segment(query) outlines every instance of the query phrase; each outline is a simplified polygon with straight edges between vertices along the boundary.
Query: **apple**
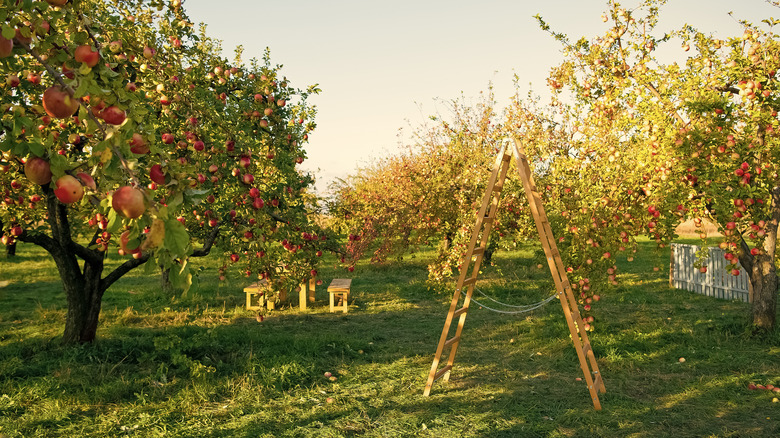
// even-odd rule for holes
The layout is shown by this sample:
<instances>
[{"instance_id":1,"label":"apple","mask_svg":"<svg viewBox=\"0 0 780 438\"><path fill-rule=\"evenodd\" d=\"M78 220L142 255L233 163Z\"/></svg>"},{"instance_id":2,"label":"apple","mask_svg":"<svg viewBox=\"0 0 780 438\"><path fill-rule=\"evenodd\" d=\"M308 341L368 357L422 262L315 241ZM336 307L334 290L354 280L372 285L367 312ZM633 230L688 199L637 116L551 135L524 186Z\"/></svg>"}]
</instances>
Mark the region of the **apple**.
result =
<instances>
[{"instance_id":1,"label":"apple","mask_svg":"<svg viewBox=\"0 0 780 438\"><path fill-rule=\"evenodd\" d=\"M249 191L249 195L253 198L258 198L260 195L260 191L256 187L252 187Z\"/></svg>"},{"instance_id":2,"label":"apple","mask_svg":"<svg viewBox=\"0 0 780 438\"><path fill-rule=\"evenodd\" d=\"M142 155L149 153L150 149L145 139L139 133L134 133L129 143L131 147L131 151L135 154Z\"/></svg>"},{"instance_id":3,"label":"apple","mask_svg":"<svg viewBox=\"0 0 780 438\"><path fill-rule=\"evenodd\" d=\"M205 149L205 145L203 141L199 140L198 140L193 143L193 148L197 151L202 151Z\"/></svg>"},{"instance_id":4,"label":"apple","mask_svg":"<svg viewBox=\"0 0 780 438\"><path fill-rule=\"evenodd\" d=\"M55 85L46 89L43 95L42 101L44 109L49 116L60 119L70 117L75 113L79 106L79 102L59 86Z\"/></svg>"},{"instance_id":5,"label":"apple","mask_svg":"<svg viewBox=\"0 0 780 438\"><path fill-rule=\"evenodd\" d=\"M13 40L4 38L1 34L0 36L0 58L6 58L12 54L13 44Z\"/></svg>"},{"instance_id":6,"label":"apple","mask_svg":"<svg viewBox=\"0 0 780 438\"><path fill-rule=\"evenodd\" d=\"M89 45L81 45L75 49L74 54L74 58L77 62L86 64L87 66L91 68L98 64L99 60L99 54L97 51L93 51L92 47Z\"/></svg>"},{"instance_id":7,"label":"apple","mask_svg":"<svg viewBox=\"0 0 780 438\"><path fill-rule=\"evenodd\" d=\"M134 219L141 217L146 209L143 192L135 188L128 186L124 186L115 191L112 198L112 208L119 214L127 218Z\"/></svg>"},{"instance_id":8,"label":"apple","mask_svg":"<svg viewBox=\"0 0 780 438\"><path fill-rule=\"evenodd\" d=\"M130 230L128 230L123 232L120 236L120 250L125 254L130 254L138 252L138 247L137 243L133 248L128 248Z\"/></svg>"},{"instance_id":9,"label":"apple","mask_svg":"<svg viewBox=\"0 0 780 438\"><path fill-rule=\"evenodd\" d=\"M143 50L143 54L144 58L149 59L150 59L155 56L156 50L148 46L145 46Z\"/></svg>"},{"instance_id":10,"label":"apple","mask_svg":"<svg viewBox=\"0 0 780 438\"><path fill-rule=\"evenodd\" d=\"M238 262L240 258L240 256L238 254L234 253L230 255L230 258L232 262Z\"/></svg>"},{"instance_id":11,"label":"apple","mask_svg":"<svg viewBox=\"0 0 780 438\"><path fill-rule=\"evenodd\" d=\"M76 178L80 181L82 185L89 188L94 191L97 187L95 182L92 176L87 173L83 172L80 172L76 174Z\"/></svg>"},{"instance_id":12,"label":"apple","mask_svg":"<svg viewBox=\"0 0 780 438\"><path fill-rule=\"evenodd\" d=\"M256 199L255 197L252 204L255 209L262 209L264 206L264 200L261 198L257 197Z\"/></svg>"},{"instance_id":13,"label":"apple","mask_svg":"<svg viewBox=\"0 0 780 438\"><path fill-rule=\"evenodd\" d=\"M6 84L13 88L18 87L21 81L19 77L20 76L18 76L14 74L9 74L6 79Z\"/></svg>"},{"instance_id":14,"label":"apple","mask_svg":"<svg viewBox=\"0 0 780 438\"><path fill-rule=\"evenodd\" d=\"M49 163L43 159L38 157L34 157L26 160L24 167L24 172L27 179L36 184L41 185L50 184L52 176Z\"/></svg>"},{"instance_id":15,"label":"apple","mask_svg":"<svg viewBox=\"0 0 780 438\"><path fill-rule=\"evenodd\" d=\"M172 144L175 140L174 136L170 133L163 133L161 136L161 138L164 144Z\"/></svg>"},{"instance_id":16,"label":"apple","mask_svg":"<svg viewBox=\"0 0 780 438\"><path fill-rule=\"evenodd\" d=\"M56 6L61 6L65 5L68 1L69 0L46 0L46 1L49 5Z\"/></svg>"},{"instance_id":17,"label":"apple","mask_svg":"<svg viewBox=\"0 0 780 438\"><path fill-rule=\"evenodd\" d=\"M41 76L38 74L33 72L29 72L27 76L27 81L34 85L38 85L40 84Z\"/></svg>"},{"instance_id":18,"label":"apple","mask_svg":"<svg viewBox=\"0 0 780 438\"><path fill-rule=\"evenodd\" d=\"M126 112L123 110L115 106L109 106L101 112L101 116L106 123L113 125L121 125L126 119Z\"/></svg>"},{"instance_id":19,"label":"apple","mask_svg":"<svg viewBox=\"0 0 780 438\"><path fill-rule=\"evenodd\" d=\"M254 176L251 174L247 173L242 176L242 181L246 184L251 185L254 181Z\"/></svg>"},{"instance_id":20,"label":"apple","mask_svg":"<svg viewBox=\"0 0 780 438\"><path fill-rule=\"evenodd\" d=\"M84 191L82 185L75 177L66 174L58 179L55 183L56 185L54 192L59 201L65 204L71 204L79 201L83 197Z\"/></svg>"},{"instance_id":21,"label":"apple","mask_svg":"<svg viewBox=\"0 0 780 438\"><path fill-rule=\"evenodd\" d=\"M162 169L160 164L154 164L150 169L150 179L154 182L161 185L165 185L165 175Z\"/></svg>"},{"instance_id":22,"label":"apple","mask_svg":"<svg viewBox=\"0 0 780 438\"><path fill-rule=\"evenodd\" d=\"M16 237L20 236L23 232L23 231L22 227L18 225L14 225L11 229L10 231L12 236Z\"/></svg>"}]
</instances>

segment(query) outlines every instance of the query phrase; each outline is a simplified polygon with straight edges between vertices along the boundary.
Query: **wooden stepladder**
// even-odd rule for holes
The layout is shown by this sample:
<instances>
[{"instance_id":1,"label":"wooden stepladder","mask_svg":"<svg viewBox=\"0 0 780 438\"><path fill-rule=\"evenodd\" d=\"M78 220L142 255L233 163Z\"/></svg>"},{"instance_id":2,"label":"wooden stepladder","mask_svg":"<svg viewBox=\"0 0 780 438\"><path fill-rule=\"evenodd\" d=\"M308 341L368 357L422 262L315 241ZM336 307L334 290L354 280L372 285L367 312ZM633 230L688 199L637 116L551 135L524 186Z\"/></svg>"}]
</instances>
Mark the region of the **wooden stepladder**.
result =
<instances>
[{"instance_id":1,"label":"wooden stepladder","mask_svg":"<svg viewBox=\"0 0 780 438\"><path fill-rule=\"evenodd\" d=\"M501 194L512 159L514 157L555 285L558 298L561 304L595 409L601 410L598 392L605 393L606 390L578 308L577 302L571 287L540 196L534 183L528 161L516 139L511 146L500 151L491 174L461 270L424 391L424 396L428 396L435 381L442 377L448 381L453 366L477 278L493 223L495 219ZM449 349L449 355L446 366L439 368L441 358L445 349ZM453 320L457 317L458 323L454 335L450 335Z\"/></svg>"}]
</instances>

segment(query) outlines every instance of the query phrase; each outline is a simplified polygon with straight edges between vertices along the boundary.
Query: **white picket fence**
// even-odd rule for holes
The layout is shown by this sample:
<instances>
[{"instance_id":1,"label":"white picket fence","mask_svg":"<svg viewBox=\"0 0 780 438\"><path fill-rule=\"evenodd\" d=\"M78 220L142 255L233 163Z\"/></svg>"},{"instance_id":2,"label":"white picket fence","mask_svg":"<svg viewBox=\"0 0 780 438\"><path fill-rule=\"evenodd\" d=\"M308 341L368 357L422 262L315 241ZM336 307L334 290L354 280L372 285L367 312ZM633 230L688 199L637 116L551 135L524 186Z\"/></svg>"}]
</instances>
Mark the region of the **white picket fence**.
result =
<instances>
[{"instance_id":1,"label":"white picket fence","mask_svg":"<svg viewBox=\"0 0 780 438\"><path fill-rule=\"evenodd\" d=\"M740 266L740 275L734 276L725 268L729 263L724 257L725 252L719 248L715 247L709 248L709 257L706 263L707 268L706 273L701 273L698 268L694 267L697 252L701 250L701 246L672 243L671 248L670 287L696 292L703 295L732 300L740 300L748 303L752 302L752 289L747 272Z\"/></svg>"}]
</instances>

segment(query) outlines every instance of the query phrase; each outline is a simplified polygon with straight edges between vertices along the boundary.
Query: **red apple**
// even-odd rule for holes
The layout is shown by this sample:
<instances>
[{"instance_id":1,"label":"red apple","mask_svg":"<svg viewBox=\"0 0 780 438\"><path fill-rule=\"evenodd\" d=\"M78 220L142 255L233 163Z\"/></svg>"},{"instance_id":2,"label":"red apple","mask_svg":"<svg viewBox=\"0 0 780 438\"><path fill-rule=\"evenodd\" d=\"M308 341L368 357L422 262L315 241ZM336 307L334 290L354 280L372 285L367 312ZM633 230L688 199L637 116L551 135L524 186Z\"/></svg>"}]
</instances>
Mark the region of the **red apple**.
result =
<instances>
[{"instance_id":1,"label":"red apple","mask_svg":"<svg viewBox=\"0 0 780 438\"><path fill-rule=\"evenodd\" d=\"M124 186L115 191L112 198L112 208L119 214L127 218L134 219L142 216L146 209L143 193L138 189L128 186Z\"/></svg>"},{"instance_id":2,"label":"red apple","mask_svg":"<svg viewBox=\"0 0 780 438\"><path fill-rule=\"evenodd\" d=\"M74 177L70 175L64 175L55 182L57 188L53 191L59 201L65 204L71 204L79 201L83 197L84 191L80 182Z\"/></svg>"},{"instance_id":3,"label":"red apple","mask_svg":"<svg viewBox=\"0 0 780 438\"><path fill-rule=\"evenodd\" d=\"M14 74L9 74L6 78L6 84L13 88L18 87L21 81L20 80L19 76L18 76Z\"/></svg>"},{"instance_id":4,"label":"red apple","mask_svg":"<svg viewBox=\"0 0 780 438\"><path fill-rule=\"evenodd\" d=\"M101 112L101 116L106 123L113 125L121 125L126 119L126 112L123 110L115 106L109 106Z\"/></svg>"},{"instance_id":5,"label":"red apple","mask_svg":"<svg viewBox=\"0 0 780 438\"><path fill-rule=\"evenodd\" d=\"M242 179L244 183L249 185L253 183L254 181L254 176L251 174L247 174L249 173L242 175Z\"/></svg>"},{"instance_id":6,"label":"red apple","mask_svg":"<svg viewBox=\"0 0 780 438\"><path fill-rule=\"evenodd\" d=\"M71 116L75 113L79 106L79 102L59 86L57 85L48 88L43 95L43 106L47 114L54 118L66 118Z\"/></svg>"},{"instance_id":7,"label":"red apple","mask_svg":"<svg viewBox=\"0 0 780 438\"><path fill-rule=\"evenodd\" d=\"M97 51L93 51L92 47L89 45L81 45L75 49L74 54L74 58L77 62L85 64L91 68L95 66L99 61L99 54Z\"/></svg>"},{"instance_id":8,"label":"red apple","mask_svg":"<svg viewBox=\"0 0 780 438\"><path fill-rule=\"evenodd\" d=\"M161 136L163 143L168 144L172 144L175 140L173 134L169 133L163 133Z\"/></svg>"},{"instance_id":9,"label":"red apple","mask_svg":"<svg viewBox=\"0 0 780 438\"><path fill-rule=\"evenodd\" d=\"M258 198L254 198L253 203L253 207L256 209L260 209L264 207L264 202L262 198L256 197Z\"/></svg>"},{"instance_id":10,"label":"red apple","mask_svg":"<svg viewBox=\"0 0 780 438\"><path fill-rule=\"evenodd\" d=\"M202 151L205 149L205 145L203 141L199 140L198 140L193 143L193 148L197 151Z\"/></svg>"},{"instance_id":11,"label":"red apple","mask_svg":"<svg viewBox=\"0 0 780 438\"><path fill-rule=\"evenodd\" d=\"M139 246L137 242L132 248L128 247L129 240L129 236L130 230L123 232L120 236L120 250L125 254L131 254L138 251L138 246Z\"/></svg>"},{"instance_id":12,"label":"red apple","mask_svg":"<svg viewBox=\"0 0 780 438\"><path fill-rule=\"evenodd\" d=\"M92 176L87 173L83 172L80 172L76 174L76 176L79 180L83 186L87 187L94 191L97 187L95 182Z\"/></svg>"},{"instance_id":13,"label":"red apple","mask_svg":"<svg viewBox=\"0 0 780 438\"><path fill-rule=\"evenodd\" d=\"M68 1L69 0L46 0L47 3L53 6L61 6L65 5Z\"/></svg>"},{"instance_id":14,"label":"red apple","mask_svg":"<svg viewBox=\"0 0 780 438\"><path fill-rule=\"evenodd\" d=\"M150 47L146 46L143 50L143 55L146 59L150 59L155 55L156 51L156 50Z\"/></svg>"},{"instance_id":15,"label":"red apple","mask_svg":"<svg viewBox=\"0 0 780 438\"><path fill-rule=\"evenodd\" d=\"M165 175L162 170L161 165L155 163L150 169L150 179L156 183L161 185L165 185Z\"/></svg>"},{"instance_id":16,"label":"red apple","mask_svg":"<svg viewBox=\"0 0 780 438\"><path fill-rule=\"evenodd\" d=\"M0 58L6 58L12 54L13 44L13 39L7 39L0 35Z\"/></svg>"},{"instance_id":17,"label":"red apple","mask_svg":"<svg viewBox=\"0 0 780 438\"><path fill-rule=\"evenodd\" d=\"M52 176L49 163L43 159L38 157L34 157L29 159L25 162L24 171L26 177L33 183L41 185L50 184Z\"/></svg>"},{"instance_id":18,"label":"red apple","mask_svg":"<svg viewBox=\"0 0 780 438\"><path fill-rule=\"evenodd\" d=\"M149 153L150 149L145 139L138 133L134 133L129 143L131 147L131 152L141 155Z\"/></svg>"}]
</instances>

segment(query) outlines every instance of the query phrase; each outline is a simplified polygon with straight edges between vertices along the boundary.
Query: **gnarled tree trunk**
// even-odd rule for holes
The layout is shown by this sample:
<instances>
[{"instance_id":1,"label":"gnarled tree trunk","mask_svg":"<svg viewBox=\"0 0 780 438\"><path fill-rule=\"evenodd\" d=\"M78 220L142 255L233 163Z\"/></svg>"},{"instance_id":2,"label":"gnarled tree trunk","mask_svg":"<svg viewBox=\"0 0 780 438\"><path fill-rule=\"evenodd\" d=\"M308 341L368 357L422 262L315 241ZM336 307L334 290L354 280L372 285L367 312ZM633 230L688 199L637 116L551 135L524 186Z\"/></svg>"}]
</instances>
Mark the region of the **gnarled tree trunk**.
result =
<instances>
[{"instance_id":1,"label":"gnarled tree trunk","mask_svg":"<svg viewBox=\"0 0 780 438\"><path fill-rule=\"evenodd\" d=\"M780 225L780 187L776 187L772 190L771 215L765 226L766 235L762 253L755 255L751 255L749 246L743 241L742 246L742 253L739 258L740 263L748 273L753 290L753 299L751 311L752 323L758 331L771 331L775 329L776 325L778 285L777 269L775 261L778 232L778 225Z\"/></svg>"},{"instance_id":2,"label":"gnarled tree trunk","mask_svg":"<svg viewBox=\"0 0 780 438\"><path fill-rule=\"evenodd\" d=\"M20 241L36 244L48 251L54 260L61 278L67 301L66 323L62 341L66 344L86 343L95 340L103 294L108 288L126 273L146 262L150 258L148 254L136 259L130 259L103 278L105 254L97 249L88 249L96 243L100 231L96 232L86 247L73 240L68 219L68 208L60 204L50 188L43 187L47 203L48 221L52 236L24 231L19 237ZM79 259L83 260L83 269L79 264Z\"/></svg>"}]
</instances>

